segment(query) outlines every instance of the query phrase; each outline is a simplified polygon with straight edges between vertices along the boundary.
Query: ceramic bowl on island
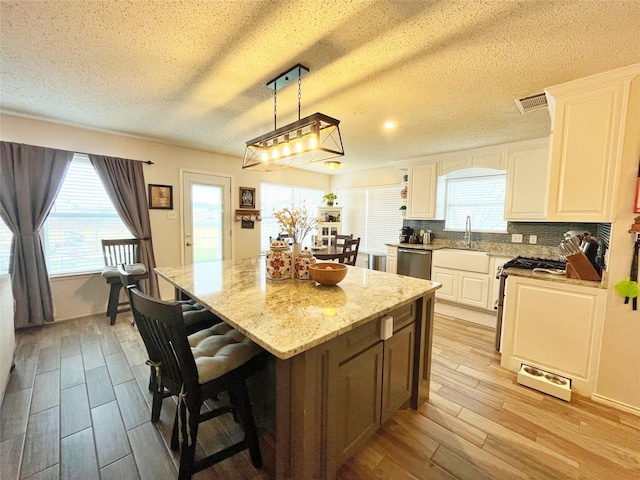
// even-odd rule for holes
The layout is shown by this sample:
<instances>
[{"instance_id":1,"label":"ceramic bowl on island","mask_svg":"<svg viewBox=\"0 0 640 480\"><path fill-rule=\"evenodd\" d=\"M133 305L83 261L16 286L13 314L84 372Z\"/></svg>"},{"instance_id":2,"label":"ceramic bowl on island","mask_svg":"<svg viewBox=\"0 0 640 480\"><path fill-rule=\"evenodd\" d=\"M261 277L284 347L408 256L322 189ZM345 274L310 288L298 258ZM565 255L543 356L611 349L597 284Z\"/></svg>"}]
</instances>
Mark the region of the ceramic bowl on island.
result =
<instances>
[{"instance_id":1,"label":"ceramic bowl on island","mask_svg":"<svg viewBox=\"0 0 640 480\"><path fill-rule=\"evenodd\" d=\"M335 285L344 279L347 273L347 266L339 263L325 262L309 265L309 272L311 279L323 285Z\"/></svg>"}]
</instances>

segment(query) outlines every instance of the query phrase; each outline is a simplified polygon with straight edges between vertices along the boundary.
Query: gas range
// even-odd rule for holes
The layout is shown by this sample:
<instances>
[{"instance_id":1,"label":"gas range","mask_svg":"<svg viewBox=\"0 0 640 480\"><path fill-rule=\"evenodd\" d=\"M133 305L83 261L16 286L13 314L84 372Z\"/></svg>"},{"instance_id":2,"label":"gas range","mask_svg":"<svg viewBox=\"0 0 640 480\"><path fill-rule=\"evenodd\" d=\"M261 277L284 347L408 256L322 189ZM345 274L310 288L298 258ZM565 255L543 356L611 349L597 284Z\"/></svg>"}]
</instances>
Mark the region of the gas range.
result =
<instances>
[{"instance_id":1,"label":"gas range","mask_svg":"<svg viewBox=\"0 0 640 480\"><path fill-rule=\"evenodd\" d=\"M566 261L537 258L534 258L517 256L502 265L502 269L511 268L518 268L532 270L538 268L564 270L566 266Z\"/></svg>"}]
</instances>

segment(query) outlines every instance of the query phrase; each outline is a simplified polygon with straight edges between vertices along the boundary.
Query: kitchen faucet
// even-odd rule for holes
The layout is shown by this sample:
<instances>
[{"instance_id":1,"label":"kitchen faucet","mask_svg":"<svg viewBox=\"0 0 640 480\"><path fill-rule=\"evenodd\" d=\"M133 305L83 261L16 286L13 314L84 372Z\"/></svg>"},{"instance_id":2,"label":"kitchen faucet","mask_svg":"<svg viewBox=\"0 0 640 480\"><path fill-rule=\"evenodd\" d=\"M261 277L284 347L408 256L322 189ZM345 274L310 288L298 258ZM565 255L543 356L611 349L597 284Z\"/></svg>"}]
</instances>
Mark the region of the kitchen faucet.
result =
<instances>
[{"instance_id":1,"label":"kitchen faucet","mask_svg":"<svg viewBox=\"0 0 640 480\"><path fill-rule=\"evenodd\" d=\"M465 228L465 232L464 239L467 243L467 248L470 249L471 247L471 220L469 215L467 215L466 219Z\"/></svg>"}]
</instances>

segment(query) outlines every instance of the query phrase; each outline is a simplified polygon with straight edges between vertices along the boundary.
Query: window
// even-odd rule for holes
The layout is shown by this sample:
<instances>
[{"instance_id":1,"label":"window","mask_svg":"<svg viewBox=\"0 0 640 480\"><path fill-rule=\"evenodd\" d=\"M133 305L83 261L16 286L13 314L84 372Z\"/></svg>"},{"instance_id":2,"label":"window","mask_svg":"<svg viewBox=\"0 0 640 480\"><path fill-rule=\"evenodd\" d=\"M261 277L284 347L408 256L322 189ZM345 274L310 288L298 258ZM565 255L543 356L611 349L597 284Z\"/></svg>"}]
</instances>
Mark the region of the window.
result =
<instances>
[{"instance_id":1,"label":"window","mask_svg":"<svg viewBox=\"0 0 640 480\"><path fill-rule=\"evenodd\" d=\"M282 233L276 220L272 215L274 211L293 204L298 205L305 203L313 215L317 215L317 206L321 204L324 193L323 190L279 184L267 183L263 182L261 185L261 213L262 217L261 228L261 251L269 250L270 244L270 238L275 239L279 233ZM316 233L311 231L310 236Z\"/></svg>"},{"instance_id":2,"label":"window","mask_svg":"<svg viewBox=\"0 0 640 480\"><path fill-rule=\"evenodd\" d=\"M13 235L2 219L0 219L0 274L7 273L9 269L9 265L10 249Z\"/></svg>"},{"instance_id":3,"label":"window","mask_svg":"<svg viewBox=\"0 0 640 480\"><path fill-rule=\"evenodd\" d=\"M354 238L361 237L360 249L368 253L386 253L386 242L397 240L402 223L402 218L399 211L399 206L401 205L400 186L382 186L375 187L340 189L338 195L344 205L343 214L342 233L353 234Z\"/></svg>"},{"instance_id":4,"label":"window","mask_svg":"<svg viewBox=\"0 0 640 480\"><path fill-rule=\"evenodd\" d=\"M471 177L451 178L446 178L445 209L445 229L450 230L465 230L466 216L471 218L473 231L492 232L500 232L505 233L507 229L507 223L504 219L504 211L506 184L506 173Z\"/></svg>"},{"instance_id":5,"label":"window","mask_svg":"<svg viewBox=\"0 0 640 480\"><path fill-rule=\"evenodd\" d=\"M101 239L131 238L132 234L123 223L112 204L101 182L87 156L76 154L71 162L58 196L44 226L43 233L45 254L50 275L97 271L104 267L104 260L101 243Z\"/></svg>"}]
</instances>

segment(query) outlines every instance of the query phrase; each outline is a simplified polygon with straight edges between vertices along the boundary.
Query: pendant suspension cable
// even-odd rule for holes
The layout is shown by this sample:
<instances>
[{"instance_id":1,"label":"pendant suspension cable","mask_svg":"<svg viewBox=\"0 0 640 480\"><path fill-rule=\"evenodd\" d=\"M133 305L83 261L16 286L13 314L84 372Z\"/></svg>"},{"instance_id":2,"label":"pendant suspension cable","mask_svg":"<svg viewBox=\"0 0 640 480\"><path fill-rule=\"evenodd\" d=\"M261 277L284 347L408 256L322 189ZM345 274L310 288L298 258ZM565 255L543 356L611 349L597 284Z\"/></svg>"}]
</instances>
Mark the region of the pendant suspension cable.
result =
<instances>
[{"instance_id":1,"label":"pendant suspension cable","mask_svg":"<svg viewBox=\"0 0 640 480\"><path fill-rule=\"evenodd\" d=\"M300 67L298 67L299 74L298 77L298 120L300 120L301 114L301 74Z\"/></svg>"},{"instance_id":2,"label":"pendant suspension cable","mask_svg":"<svg viewBox=\"0 0 640 480\"><path fill-rule=\"evenodd\" d=\"M277 90L278 89L274 88L274 130L278 129L277 128Z\"/></svg>"}]
</instances>

